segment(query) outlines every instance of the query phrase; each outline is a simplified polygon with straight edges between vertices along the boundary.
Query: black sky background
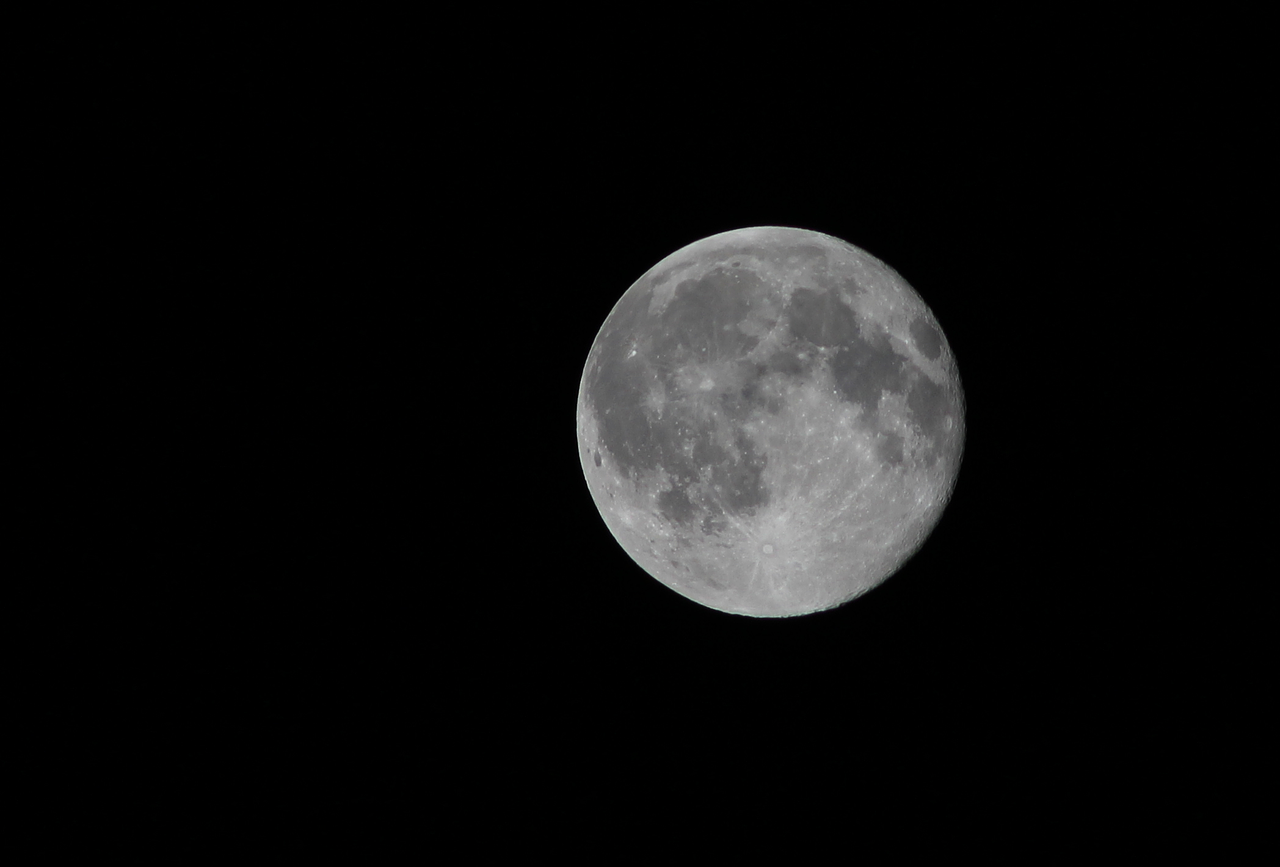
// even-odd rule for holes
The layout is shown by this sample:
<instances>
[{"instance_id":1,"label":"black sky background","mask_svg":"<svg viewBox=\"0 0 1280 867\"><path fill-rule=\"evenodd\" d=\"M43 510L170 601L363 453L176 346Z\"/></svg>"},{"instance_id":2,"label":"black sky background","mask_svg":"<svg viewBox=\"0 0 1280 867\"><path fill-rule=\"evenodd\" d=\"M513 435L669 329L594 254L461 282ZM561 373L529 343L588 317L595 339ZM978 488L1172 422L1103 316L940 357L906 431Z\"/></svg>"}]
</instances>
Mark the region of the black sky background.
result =
<instances>
[{"instance_id":1,"label":"black sky background","mask_svg":"<svg viewBox=\"0 0 1280 867\"><path fill-rule=\"evenodd\" d=\"M264 77L228 54L191 88L175 85L172 111L102 111L101 141L121 142L135 171L104 180L92 213L132 241L100 251L125 289L95 294L75 308L85 327L110 318L100 363L81 373L73 414L104 434L83 448L79 502L111 524L108 542L81 555L120 571L79 605L117 612L100 663L110 685L106 716L147 708L132 736L210 767L223 783L245 773L275 793L348 774L392 790L446 790L462 816L468 803L493 805L504 816L610 812L596 801L656 787L691 797L711 780L768 795L859 779L883 772L915 800L1026 792L1051 801L1104 784L1121 793L1178 784L1151 720L1180 717L1201 657L1167 637L1195 591L1181 575L1152 566L1147 480L1157 456L1130 432L1159 402L1138 348L1161 286L1149 265L1180 196L1162 147L1171 124L1152 95L1170 82L1140 68L1091 78L1067 59L1019 75L994 62L954 76L904 70L870 88L861 77L690 67L662 76L595 70L581 58L489 65L419 79L288 68ZM644 574L612 539L589 496L576 455L575 404L582 367L598 328L622 293L660 258L709 234L752 225L800 226L843 238L891 264L933 308L956 355L966 391L969 435L955 496L927 545L882 587L837 610L783 621L716 613L678 596Z\"/></svg>"}]
</instances>

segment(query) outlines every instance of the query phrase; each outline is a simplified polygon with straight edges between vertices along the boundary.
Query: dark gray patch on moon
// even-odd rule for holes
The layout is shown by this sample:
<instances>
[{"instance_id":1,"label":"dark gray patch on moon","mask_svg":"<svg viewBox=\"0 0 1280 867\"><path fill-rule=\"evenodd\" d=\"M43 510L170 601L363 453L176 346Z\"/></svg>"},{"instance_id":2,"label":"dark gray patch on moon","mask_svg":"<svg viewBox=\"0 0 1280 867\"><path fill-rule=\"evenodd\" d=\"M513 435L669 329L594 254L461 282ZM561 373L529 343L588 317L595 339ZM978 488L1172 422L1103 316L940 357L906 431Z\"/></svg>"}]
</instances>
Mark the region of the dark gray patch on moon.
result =
<instances>
[{"instance_id":1,"label":"dark gray patch on moon","mask_svg":"<svg viewBox=\"0 0 1280 867\"><path fill-rule=\"evenodd\" d=\"M924 357L932 361L937 359L941 353L941 338L938 332L928 322L921 318L915 318L910 322L909 331L916 346Z\"/></svg>"},{"instance_id":2,"label":"dark gray patch on moon","mask_svg":"<svg viewBox=\"0 0 1280 867\"><path fill-rule=\"evenodd\" d=\"M869 340L858 337L842 344L832 360L832 372L838 389L846 401L859 404L869 416L877 410L882 391L896 393L902 391L907 379L904 369L906 359L895 352L882 330L877 326L876 336Z\"/></svg>"},{"instance_id":3,"label":"dark gray patch on moon","mask_svg":"<svg viewBox=\"0 0 1280 867\"><path fill-rule=\"evenodd\" d=\"M753 272L716 268L699 280L687 280L679 284L674 297L662 314L663 327L659 333L657 354L660 359L688 359L704 362L716 359L735 358L749 351L758 343L758 338L745 334L734 326L749 314L751 298L761 290L761 279Z\"/></svg>"},{"instance_id":4,"label":"dark gray patch on moon","mask_svg":"<svg viewBox=\"0 0 1280 867\"><path fill-rule=\"evenodd\" d=\"M658 493L657 501L660 514L676 524L684 525L689 523L698 511L682 486Z\"/></svg>"},{"instance_id":5,"label":"dark gray patch on moon","mask_svg":"<svg viewBox=\"0 0 1280 867\"><path fill-rule=\"evenodd\" d=\"M887 431L881 431L876 441L877 455L882 462L895 466L901 465L904 458L903 446L905 441L901 435Z\"/></svg>"},{"instance_id":6,"label":"dark gray patch on moon","mask_svg":"<svg viewBox=\"0 0 1280 867\"><path fill-rule=\"evenodd\" d=\"M633 336L641 332L647 313L650 290L625 294L608 318L609 327L597 337L596 366L587 375L585 390L589 405L595 408L600 430L600 442L624 474L633 478L637 469L653 469L655 456L648 446L650 439L649 420L643 407L648 390L643 366L635 363L629 356L634 349Z\"/></svg>"},{"instance_id":7,"label":"dark gray patch on moon","mask_svg":"<svg viewBox=\"0 0 1280 867\"><path fill-rule=\"evenodd\" d=\"M803 260L825 258L827 251L821 246L806 244L799 244L782 247L782 252L789 259L793 257Z\"/></svg>"},{"instance_id":8,"label":"dark gray patch on moon","mask_svg":"<svg viewBox=\"0 0 1280 867\"><path fill-rule=\"evenodd\" d=\"M620 471L635 482L643 473L662 469L670 486L656 496L658 513L675 525L691 525L700 514L712 511L712 499L723 506L714 508L717 514L749 515L769 500L762 474L767 460L740 429L731 432L732 450L719 443L716 428L699 421L693 412L693 398L678 379L680 365L742 359L759 341L735 327L750 314L750 300L762 290L761 278L752 271L733 271L717 267L701 278L682 281L662 313L659 326L645 319L648 306L635 302L618 317L633 324L631 329L615 328L602 335L598 366L587 384L587 397L599 421L601 446L610 454ZM720 395L728 421L743 421L750 410L745 399L735 408L732 394ZM633 357L634 339L626 334L646 334L654 342L644 358ZM661 408L653 406L649 397L660 381L667 397ZM638 298L647 299L651 292L636 292Z\"/></svg>"},{"instance_id":9,"label":"dark gray patch on moon","mask_svg":"<svg viewBox=\"0 0 1280 867\"><path fill-rule=\"evenodd\" d=\"M729 526L722 513L714 503L708 503L708 513L703 518L700 525L700 529L703 534L708 536L717 535L725 531Z\"/></svg>"},{"instance_id":10,"label":"dark gray patch on moon","mask_svg":"<svg viewBox=\"0 0 1280 867\"><path fill-rule=\"evenodd\" d=\"M917 425L925 436L931 437L936 445L940 445L945 434L944 425L947 416L952 410L951 401L944 388L926 377L920 376L913 384L907 399L907 405Z\"/></svg>"},{"instance_id":11,"label":"dark gray patch on moon","mask_svg":"<svg viewBox=\"0 0 1280 867\"><path fill-rule=\"evenodd\" d=\"M724 449L711 440L710 436L705 432L699 436L693 444L692 456L695 463L701 466L711 466L720 464L729 459Z\"/></svg>"},{"instance_id":12,"label":"dark gray patch on moon","mask_svg":"<svg viewBox=\"0 0 1280 867\"><path fill-rule=\"evenodd\" d=\"M736 515L749 515L768 503L769 497L767 488L761 476L767 463L767 456L758 452L749 436L741 430L737 430L735 438L735 447L739 454L734 461L717 463L712 468L712 483L719 496L720 502L724 503L730 513Z\"/></svg>"},{"instance_id":13,"label":"dark gray patch on moon","mask_svg":"<svg viewBox=\"0 0 1280 867\"><path fill-rule=\"evenodd\" d=\"M795 352L785 349L778 349L767 361L768 369L782 374L786 376L798 376L808 368Z\"/></svg>"},{"instance_id":14,"label":"dark gray patch on moon","mask_svg":"<svg viewBox=\"0 0 1280 867\"><path fill-rule=\"evenodd\" d=\"M613 458L620 470L629 477L633 477L636 470L654 468L654 454L649 447L650 439L649 423L641 403L645 394L619 375L604 382L604 387L594 390L592 396L593 406L606 408L598 412L601 443Z\"/></svg>"},{"instance_id":15,"label":"dark gray patch on moon","mask_svg":"<svg viewBox=\"0 0 1280 867\"><path fill-rule=\"evenodd\" d=\"M841 301L835 292L817 292L799 287L794 293L788 311L791 332L796 338L809 341L818 346L827 347L840 345L857 334L858 326L854 311Z\"/></svg>"}]
</instances>

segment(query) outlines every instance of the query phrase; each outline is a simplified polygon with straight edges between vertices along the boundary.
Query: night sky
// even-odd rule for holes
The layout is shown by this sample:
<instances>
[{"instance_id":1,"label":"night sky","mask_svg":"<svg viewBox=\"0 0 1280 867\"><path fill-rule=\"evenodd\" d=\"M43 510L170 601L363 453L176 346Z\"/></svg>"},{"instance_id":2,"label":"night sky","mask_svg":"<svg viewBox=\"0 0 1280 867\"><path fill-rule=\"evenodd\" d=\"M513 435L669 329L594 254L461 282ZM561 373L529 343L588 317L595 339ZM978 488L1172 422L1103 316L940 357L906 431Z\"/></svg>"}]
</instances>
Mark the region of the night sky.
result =
<instances>
[{"instance_id":1,"label":"night sky","mask_svg":"<svg viewBox=\"0 0 1280 867\"><path fill-rule=\"evenodd\" d=\"M147 181L114 180L108 193L144 206L136 224L104 204L100 216L123 221L135 244L108 254L126 289L83 307L86 325L106 314L129 325L100 339L109 351L79 379L77 413L105 433L85 452L87 507L114 525L107 547L82 552L86 573L109 554L119 574L84 597L83 612L121 611L108 656L120 702L152 708L144 732L182 753L193 743L249 774L281 762L339 775L364 762L386 769L385 786L445 791L457 810L512 798L527 806L500 815L605 814L608 792L661 788L663 806L696 801L700 778L798 795L822 780L855 787L877 768L946 801L977 789L1048 793L1105 773L1112 781L1158 763L1144 748L1148 719L1193 657L1165 643L1168 608L1192 596L1185 581L1154 575L1138 536L1149 457L1133 421L1153 400L1129 314L1159 292L1143 276L1146 220L1169 203L1142 112L1073 78L991 74L959 84L903 77L882 88L757 73L722 80L707 71L594 78L581 68L486 66L413 80L283 71L265 84L232 60L180 101L180 125L144 118ZM799 226L845 239L893 266L935 312L957 359L967 398L967 445L954 498L925 547L884 585L837 610L788 620L757 620L704 609L647 577L608 534L577 465L575 407L581 370L600 324L626 288L668 253L715 232L756 225Z\"/></svg>"}]
</instances>

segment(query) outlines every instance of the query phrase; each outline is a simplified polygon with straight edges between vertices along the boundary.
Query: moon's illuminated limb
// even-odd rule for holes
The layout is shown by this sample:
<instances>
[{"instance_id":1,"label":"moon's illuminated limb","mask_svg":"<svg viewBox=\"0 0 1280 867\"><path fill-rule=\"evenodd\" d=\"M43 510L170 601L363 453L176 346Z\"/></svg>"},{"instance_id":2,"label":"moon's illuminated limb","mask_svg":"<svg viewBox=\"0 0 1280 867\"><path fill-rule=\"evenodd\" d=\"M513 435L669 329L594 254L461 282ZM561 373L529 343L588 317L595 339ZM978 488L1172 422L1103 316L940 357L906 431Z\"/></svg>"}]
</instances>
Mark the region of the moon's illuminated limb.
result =
<instances>
[{"instance_id":1,"label":"moon's illuminated limb","mask_svg":"<svg viewBox=\"0 0 1280 867\"><path fill-rule=\"evenodd\" d=\"M803 614L840 604L874 586L898 569L926 538L950 496L964 447L963 395L951 350L931 313L911 287L880 261L840 240L806 230L763 227L714 235L671 254L638 280L614 307L593 344L579 389L578 434L584 473L603 518L624 549L651 575L690 598L720 610L759 616Z\"/></svg>"}]
</instances>

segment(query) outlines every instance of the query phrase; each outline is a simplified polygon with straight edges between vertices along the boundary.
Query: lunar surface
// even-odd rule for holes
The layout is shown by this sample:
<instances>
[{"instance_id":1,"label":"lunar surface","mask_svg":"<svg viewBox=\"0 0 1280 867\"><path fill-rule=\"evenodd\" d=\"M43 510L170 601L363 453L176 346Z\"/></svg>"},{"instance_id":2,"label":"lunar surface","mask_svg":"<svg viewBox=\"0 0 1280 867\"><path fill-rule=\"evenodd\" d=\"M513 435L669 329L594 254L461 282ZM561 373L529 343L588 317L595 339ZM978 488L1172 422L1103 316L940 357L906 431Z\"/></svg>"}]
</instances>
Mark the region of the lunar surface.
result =
<instances>
[{"instance_id":1,"label":"lunar surface","mask_svg":"<svg viewBox=\"0 0 1280 867\"><path fill-rule=\"evenodd\" d=\"M761 617L797 616L841 605L886 580L919 548L938 520L954 488L964 445L964 400L955 360L938 322L918 294L884 262L837 238L794 228L758 227L717 234L686 246L656 264L624 293L603 324L588 355L578 394L577 433L584 476L604 521L624 550L651 576L689 599L722 611Z\"/></svg>"}]
</instances>

